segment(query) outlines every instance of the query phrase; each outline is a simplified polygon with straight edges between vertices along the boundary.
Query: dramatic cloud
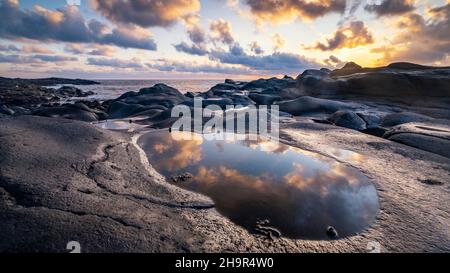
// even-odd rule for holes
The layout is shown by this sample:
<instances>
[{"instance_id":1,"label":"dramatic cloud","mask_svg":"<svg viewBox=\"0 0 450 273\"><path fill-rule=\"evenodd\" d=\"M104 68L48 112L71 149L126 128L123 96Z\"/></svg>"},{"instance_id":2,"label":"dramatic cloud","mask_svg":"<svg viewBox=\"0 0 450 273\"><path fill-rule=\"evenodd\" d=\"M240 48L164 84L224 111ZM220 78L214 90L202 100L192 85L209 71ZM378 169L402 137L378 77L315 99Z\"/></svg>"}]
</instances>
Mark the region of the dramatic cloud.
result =
<instances>
[{"instance_id":1,"label":"dramatic cloud","mask_svg":"<svg viewBox=\"0 0 450 273\"><path fill-rule=\"evenodd\" d=\"M346 6L346 0L243 0L244 3L250 7L251 14L256 18L259 23L267 22L278 23L295 20L309 20L318 18L333 12L344 13Z\"/></svg>"},{"instance_id":2,"label":"dramatic cloud","mask_svg":"<svg viewBox=\"0 0 450 273\"><path fill-rule=\"evenodd\" d=\"M253 42L249 45L252 52L258 55L263 54L264 54L264 50L262 48L259 44L259 43L255 41Z\"/></svg>"},{"instance_id":3,"label":"dramatic cloud","mask_svg":"<svg viewBox=\"0 0 450 273\"><path fill-rule=\"evenodd\" d=\"M414 10L415 8L414 4L414 0L383 0L382 3L378 4L369 4L365 6L365 10L375 13L378 16L390 16L402 14L410 12Z\"/></svg>"},{"instance_id":4,"label":"dramatic cloud","mask_svg":"<svg viewBox=\"0 0 450 273\"><path fill-rule=\"evenodd\" d=\"M232 45L235 41L233 37L232 32L231 24L223 19L220 19L213 21L210 23L210 27L211 35L213 40L222 42L225 44Z\"/></svg>"},{"instance_id":5,"label":"dramatic cloud","mask_svg":"<svg viewBox=\"0 0 450 273\"><path fill-rule=\"evenodd\" d=\"M33 10L24 10L20 9L19 0L0 0L0 18L2 18L2 24L0 24L0 37L8 39L18 39L23 38L42 41L56 41L80 43L93 43L114 45L125 48L134 48L150 50L156 50L156 45L148 33L138 37L135 33L133 29L123 27L108 31L108 28L100 22L93 20L87 23L78 10L76 6L70 6L54 11L48 10L39 6L35 6Z\"/></svg>"},{"instance_id":6,"label":"dramatic cloud","mask_svg":"<svg viewBox=\"0 0 450 273\"><path fill-rule=\"evenodd\" d=\"M111 58L88 58L88 64L91 65L107 67L118 68L129 68L140 69L143 67L141 63L137 59L127 60L122 60Z\"/></svg>"},{"instance_id":7,"label":"dramatic cloud","mask_svg":"<svg viewBox=\"0 0 450 273\"><path fill-rule=\"evenodd\" d=\"M110 0L106 1L102 0L91 0L90 2L93 8L110 20L117 23L128 24L133 24L145 27L161 26L164 27L170 26L183 17L196 13L200 10L200 0L134 0Z\"/></svg>"},{"instance_id":8,"label":"dramatic cloud","mask_svg":"<svg viewBox=\"0 0 450 273\"><path fill-rule=\"evenodd\" d=\"M297 73L307 68L313 68L318 67L317 63L299 55L288 53L282 53L276 52L270 55L259 55L255 56L246 54L242 48L238 45L234 45L229 51L217 50L211 52L210 57L211 59L220 61L221 63L239 65L247 67L253 70L264 71L268 71L280 73L285 73L292 72Z\"/></svg>"},{"instance_id":9,"label":"dramatic cloud","mask_svg":"<svg viewBox=\"0 0 450 273\"><path fill-rule=\"evenodd\" d=\"M372 35L362 21L354 21L347 26L343 26L338 29L331 37L327 39L325 43L319 42L314 46L305 48L309 49L315 49L323 51L330 51L338 49L347 48L353 48L364 45L372 44L374 41Z\"/></svg>"},{"instance_id":10,"label":"dramatic cloud","mask_svg":"<svg viewBox=\"0 0 450 273\"><path fill-rule=\"evenodd\" d=\"M204 46L200 45L188 45L188 44L184 42L174 45L174 46L177 51L186 53L192 55L204 56L208 54L209 53L207 49Z\"/></svg>"},{"instance_id":11,"label":"dramatic cloud","mask_svg":"<svg viewBox=\"0 0 450 273\"><path fill-rule=\"evenodd\" d=\"M381 46L372 50L373 53L377 53L383 55L379 62L383 63L408 60L408 61L429 64L444 64L450 62L450 30L450 3L447 3L446 5L429 9L427 12L428 17L426 18L418 14L407 14L399 20L397 26L401 31L397 36L393 37L391 44Z\"/></svg>"}]
</instances>

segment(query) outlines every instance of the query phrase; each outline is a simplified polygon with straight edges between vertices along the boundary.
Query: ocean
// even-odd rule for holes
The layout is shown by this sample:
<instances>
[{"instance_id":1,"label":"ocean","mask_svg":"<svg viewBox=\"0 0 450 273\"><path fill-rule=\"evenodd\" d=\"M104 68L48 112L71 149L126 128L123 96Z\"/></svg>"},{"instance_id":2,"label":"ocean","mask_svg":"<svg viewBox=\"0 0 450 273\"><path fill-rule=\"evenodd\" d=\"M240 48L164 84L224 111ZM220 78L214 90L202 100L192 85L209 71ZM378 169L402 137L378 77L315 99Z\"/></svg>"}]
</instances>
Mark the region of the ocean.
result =
<instances>
[{"instance_id":1,"label":"ocean","mask_svg":"<svg viewBox=\"0 0 450 273\"><path fill-rule=\"evenodd\" d=\"M100 85L86 85L82 86L78 85L76 87L84 91L91 91L96 94L87 98L87 99L94 100L105 100L114 99L129 91L138 91L142 88L149 87L159 83L163 83L168 85L177 89L182 93L193 92L201 92L208 91L210 88L219 83L224 82L224 80L196 79L191 80L181 79L176 79L174 80L168 79L162 80L95 80L101 83ZM51 88L58 88L64 85L59 85L57 86L51 86Z\"/></svg>"}]
</instances>

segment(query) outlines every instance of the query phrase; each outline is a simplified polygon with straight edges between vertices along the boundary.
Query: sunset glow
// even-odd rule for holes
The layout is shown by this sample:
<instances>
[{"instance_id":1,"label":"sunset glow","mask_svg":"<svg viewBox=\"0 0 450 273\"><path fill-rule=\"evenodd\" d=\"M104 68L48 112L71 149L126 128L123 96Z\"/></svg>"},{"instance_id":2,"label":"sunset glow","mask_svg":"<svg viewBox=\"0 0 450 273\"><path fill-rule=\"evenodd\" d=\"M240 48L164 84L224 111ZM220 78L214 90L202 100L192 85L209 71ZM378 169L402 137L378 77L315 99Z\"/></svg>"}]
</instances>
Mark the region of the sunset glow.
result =
<instances>
[{"instance_id":1,"label":"sunset glow","mask_svg":"<svg viewBox=\"0 0 450 273\"><path fill-rule=\"evenodd\" d=\"M18 0L0 0L0 75L7 77L41 77L54 76L98 79L117 78L155 79L168 78L257 78L263 76L291 75L295 77L305 69L326 67L331 69L341 67L345 62L353 61L363 66L379 66L398 61L406 61L429 65L450 66L450 1L436 0L359 1L355 0L207 0L128 1L114 0L108 1L82 0L79 5L71 5L78 1Z\"/></svg>"}]
</instances>

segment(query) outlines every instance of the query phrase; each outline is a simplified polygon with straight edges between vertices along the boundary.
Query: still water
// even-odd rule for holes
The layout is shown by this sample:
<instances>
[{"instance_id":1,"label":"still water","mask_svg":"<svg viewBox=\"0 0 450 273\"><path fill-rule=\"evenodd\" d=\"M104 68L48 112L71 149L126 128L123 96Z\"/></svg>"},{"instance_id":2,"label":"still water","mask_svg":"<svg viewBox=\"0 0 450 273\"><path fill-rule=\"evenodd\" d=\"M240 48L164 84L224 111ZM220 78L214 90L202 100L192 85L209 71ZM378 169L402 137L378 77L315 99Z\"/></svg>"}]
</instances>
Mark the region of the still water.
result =
<instances>
[{"instance_id":1,"label":"still water","mask_svg":"<svg viewBox=\"0 0 450 273\"><path fill-rule=\"evenodd\" d=\"M261 138L257 140L243 139L212 140L204 135L194 133L182 132L155 131L143 135L137 142L146 153L150 162L156 170L180 187L207 195L215 202L217 210L234 222L254 233L258 224L262 223L281 232L284 237L320 240L329 240L328 227L333 226L341 238L353 235L366 229L376 218L379 208L376 190L370 181L356 169L342 164L331 158ZM359 161L358 155L347 151L345 155ZM175 182L174 177L185 177Z\"/></svg>"}]
</instances>

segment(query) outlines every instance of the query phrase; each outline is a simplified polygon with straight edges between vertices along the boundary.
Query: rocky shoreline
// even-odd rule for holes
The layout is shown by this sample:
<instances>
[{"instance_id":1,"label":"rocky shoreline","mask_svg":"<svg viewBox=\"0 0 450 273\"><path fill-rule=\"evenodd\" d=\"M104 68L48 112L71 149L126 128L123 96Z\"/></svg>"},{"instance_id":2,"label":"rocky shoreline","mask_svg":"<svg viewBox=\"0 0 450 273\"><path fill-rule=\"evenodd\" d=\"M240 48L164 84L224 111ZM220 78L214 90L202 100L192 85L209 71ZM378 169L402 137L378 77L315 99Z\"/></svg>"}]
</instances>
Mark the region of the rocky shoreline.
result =
<instances>
[{"instance_id":1,"label":"rocky shoreline","mask_svg":"<svg viewBox=\"0 0 450 273\"><path fill-rule=\"evenodd\" d=\"M365 69L351 63L339 70L307 70L296 79L290 77L266 79L249 82L226 81L203 93L183 93L162 83L136 92L129 92L112 101L88 101L71 104L61 103L65 97L89 95L65 86L58 90L33 85L0 88L0 208L2 212L0 218L0 252L66 252L65 245L70 241L79 241L87 252L367 252L370 242L379 243L385 252L445 252L450 250L450 205L448 177L450 172L450 69L425 67L402 63L376 69ZM152 162L145 162L132 134L99 129L89 123L109 119L138 120L139 125L151 128L168 128L174 121L169 117L172 107L181 104L191 107L194 97L201 97L204 105L253 105L278 104L284 115L292 118L281 124L281 142L318 153L359 169L373 181L380 199L381 211L375 224L362 234L334 241L313 241L279 238L272 240L249 233L219 214L210 199L171 185L151 167ZM360 159L341 157L333 152L335 147L359 153Z\"/></svg>"}]
</instances>

